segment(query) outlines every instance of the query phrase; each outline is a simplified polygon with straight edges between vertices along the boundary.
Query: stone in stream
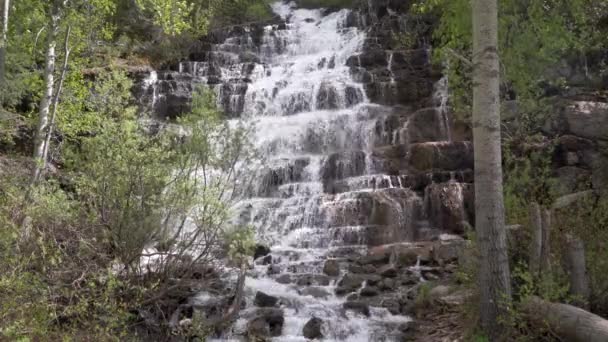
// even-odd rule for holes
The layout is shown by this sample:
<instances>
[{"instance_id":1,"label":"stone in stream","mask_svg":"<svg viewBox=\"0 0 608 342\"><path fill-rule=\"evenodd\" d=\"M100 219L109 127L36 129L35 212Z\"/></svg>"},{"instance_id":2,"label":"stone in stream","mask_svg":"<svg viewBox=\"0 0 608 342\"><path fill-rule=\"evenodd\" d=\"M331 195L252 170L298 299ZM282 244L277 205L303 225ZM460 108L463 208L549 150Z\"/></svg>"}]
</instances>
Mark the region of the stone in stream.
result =
<instances>
[{"instance_id":1,"label":"stone in stream","mask_svg":"<svg viewBox=\"0 0 608 342\"><path fill-rule=\"evenodd\" d=\"M343 305L343 309L353 311L364 315L369 317L370 316L370 312L369 305L363 302L353 301L349 301L351 302L345 302Z\"/></svg>"},{"instance_id":2,"label":"stone in stream","mask_svg":"<svg viewBox=\"0 0 608 342\"><path fill-rule=\"evenodd\" d=\"M360 292L361 296L366 297L370 297L377 296L379 293L378 289L372 286L366 286L362 288Z\"/></svg>"},{"instance_id":3,"label":"stone in stream","mask_svg":"<svg viewBox=\"0 0 608 342\"><path fill-rule=\"evenodd\" d=\"M272 263L272 255L269 254L267 255L261 259L262 266L263 265L268 265Z\"/></svg>"},{"instance_id":4,"label":"stone in stream","mask_svg":"<svg viewBox=\"0 0 608 342\"><path fill-rule=\"evenodd\" d=\"M326 290L321 287L320 287L313 286L302 289L299 293L300 295L307 296L311 296L317 298L322 298L324 299L330 297L330 293Z\"/></svg>"},{"instance_id":5,"label":"stone in stream","mask_svg":"<svg viewBox=\"0 0 608 342\"><path fill-rule=\"evenodd\" d=\"M268 295L260 291L258 291L255 296L254 300L254 304L259 307L275 307L278 302L278 298L273 296Z\"/></svg>"},{"instance_id":6,"label":"stone in stream","mask_svg":"<svg viewBox=\"0 0 608 342\"><path fill-rule=\"evenodd\" d=\"M275 337L281 335L284 322L284 314L282 310L274 308L265 308L261 309L258 309L254 318L247 323L247 334L250 340L254 341L260 339L264 340L269 337L273 336Z\"/></svg>"},{"instance_id":7,"label":"stone in stream","mask_svg":"<svg viewBox=\"0 0 608 342\"><path fill-rule=\"evenodd\" d=\"M313 339L322 338L323 336L322 331L323 321L317 317L313 317L304 325L303 330L303 334L305 338L309 339Z\"/></svg>"},{"instance_id":8,"label":"stone in stream","mask_svg":"<svg viewBox=\"0 0 608 342\"><path fill-rule=\"evenodd\" d=\"M261 257L263 257L269 254L270 252L270 248L266 246L260 244L256 245L253 258L256 260Z\"/></svg>"},{"instance_id":9,"label":"stone in stream","mask_svg":"<svg viewBox=\"0 0 608 342\"><path fill-rule=\"evenodd\" d=\"M325 262L324 266L323 271L326 275L336 277L340 275L340 269L338 261L334 259L330 259Z\"/></svg>"},{"instance_id":10,"label":"stone in stream","mask_svg":"<svg viewBox=\"0 0 608 342\"><path fill-rule=\"evenodd\" d=\"M390 264L387 265L383 266L382 266L378 271L379 274L384 277L392 278L396 277L398 273L397 269L394 265Z\"/></svg>"},{"instance_id":11,"label":"stone in stream","mask_svg":"<svg viewBox=\"0 0 608 342\"><path fill-rule=\"evenodd\" d=\"M282 284L288 284L292 282L292 279L291 275L287 274L283 274L281 275L275 279L276 282Z\"/></svg>"}]
</instances>

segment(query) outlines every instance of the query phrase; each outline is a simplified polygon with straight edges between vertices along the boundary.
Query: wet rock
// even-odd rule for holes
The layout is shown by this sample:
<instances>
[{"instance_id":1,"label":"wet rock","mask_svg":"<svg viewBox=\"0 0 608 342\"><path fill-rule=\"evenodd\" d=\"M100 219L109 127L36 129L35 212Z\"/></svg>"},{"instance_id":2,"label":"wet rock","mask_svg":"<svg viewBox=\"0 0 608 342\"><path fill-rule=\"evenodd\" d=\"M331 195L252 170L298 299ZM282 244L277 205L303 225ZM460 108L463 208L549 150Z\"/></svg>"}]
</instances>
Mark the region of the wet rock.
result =
<instances>
[{"instance_id":1,"label":"wet rock","mask_svg":"<svg viewBox=\"0 0 608 342\"><path fill-rule=\"evenodd\" d=\"M431 223L434 227L457 234L464 233L468 222L473 221L471 216L474 206L473 185L451 182L447 183L433 184L427 187L426 194L429 206L429 215Z\"/></svg>"},{"instance_id":2,"label":"wet rock","mask_svg":"<svg viewBox=\"0 0 608 342\"><path fill-rule=\"evenodd\" d=\"M370 297L377 296L379 293L378 289L372 286L366 286L362 288L360 292L360 295L364 297Z\"/></svg>"},{"instance_id":3,"label":"wet rock","mask_svg":"<svg viewBox=\"0 0 608 342\"><path fill-rule=\"evenodd\" d=\"M250 340L255 340L260 338L264 339L264 338L280 336L281 334L284 322L284 314L282 310L273 308L266 308L262 309L258 309L254 318L247 323L247 334Z\"/></svg>"},{"instance_id":4,"label":"wet rock","mask_svg":"<svg viewBox=\"0 0 608 342\"><path fill-rule=\"evenodd\" d=\"M281 284L288 284L292 282L292 278L291 275L287 274L283 274L281 275L275 279L275 281Z\"/></svg>"},{"instance_id":5,"label":"wet rock","mask_svg":"<svg viewBox=\"0 0 608 342\"><path fill-rule=\"evenodd\" d=\"M339 95L335 87L329 83L323 82L320 86L316 98L317 102L316 105L316 109L321 110L330 110L339 108Z\"/></svg>"},{"instance_id":6,"label":"wet rock","mask_svg":"<svg viewBox=\"0 0 608 342\"><path fill-rule=\"evenodd\" d=\"M369 254L360 258L357 262L362 265L375 264L375 265L379 264L383 264L389 261L389 259L390 255L385 253L381 254Z\"/></svg>"},{"instance_id":7,"label":"wet rock","mask_svg":"<svg viewBox=\"0 0 608 342\"><path fill-rule=\"evenodd\" d=\"M350 301L343 304L343 309L353 311L364 315L369 317L370 316L370 312L369 305L363 302L354 301Z\"/></svg>"},{"instance_id":8,"label":"wet rock","mask_svg":"<svg viewBox=\"0 0 608 342\"><path fill-rule=\"evenodd\" d=\"M323 322L320 318L313 317L304 325L303 330L303 334L305 338L310 339L314 339L321 338L323 337L322 330Z\"/></svg>"},{"instance_id":9,"label":"wet rock","mask_svg":"<svg viewBox=\"0 0 608 342\"><path fill-rule=\"evenodd\" d=\"M359 287L360 287L364 280L363 277L357 275L347 274L338 282L338 286L345 287L355 289Z\"/></svg>"},{"instance_id":10,"label":"wet rock","mask_svg":"<svg viewBox=\"0 0 608 342\"><path fill-rule=\"evenodd\" d=\"M254 300L254 304L259 307L272 307L276 306L278 302L278 298L273 296L268 295L260 291L258 291L255 296Z\"/></svg>"},{"instance_id":11,"label":"wet rock","mask_svg":"<svg viewBox=\"0 0 608 342\"><path fill-rule=\"evenodd\" d=\"M467 142L431 142L414 144L410 147L410 162L413 167L420 171L438 169L451 171L469 169L473 169L473 148L471 143Z\"/></svg>"},{"instance_id":12,"label":"wet rock","mask_svg":"<svg viewBox=\"0 0 608 342\"><path fill-rule=\"evenodd\" d=\"M442 114L438 108L426 108L418 111L410 118L408 128L410 143L430 142L437 141L444 141L449 140L448 131L449 128L446 116Z\"/></svg>"},{"instance_id":13,"label":"wet rock","mask_svg":"<svg viewBox=\"0 0 608 342\"><path fill-rule=\"evenodd\" d=\"M261 257L263 257L269 254L270 252L270 248L266 246L259 244L255 246L254 253L254 260L256 260Z\"/></svg>"},{"instance_id":14,"label":"wet rock","mask_svg":"<svg viewBox=\"0 0 608 342\"><path fill-rule=\"evenodd\" d=\"M346 300L350 302L353 301L358 301L360 299L360 295L357 293L350 293L346 298Z\"/></svg>"},{"instance_id":15,"label":"wet rock","mask_svg":"<svg viewBox=\"0 0 608 342\"><path fill-rule=\"evenodd\" d=\"M433 259L439 264L443 264L447 262L455 261L459 259L463 256L464 249L470 244L461 237L456 235L449 235L435 242L434 242L432 251Z\"/></svg>"},{"instance_id":16,"label":"wet rock","mask_svg":"<svg viewBox=\"0 0 608 342\"><path fill-rule=\"evenodd\" d=\"M335 277L340 275L340 269L339 262L334 259L330 259L325 262L323 269L323 273L324 273L329 276Z\"/></svg>"},{"instance_id":17,"label":"wet rock","mask_svg":"<svg viewBox=\"0 0 608 342\"><path fill-rule=\"evenodd\" d=\"M381 267L378 271L379 274L384 277L393 278L397 276L398 272L397 268L393 265L392 264L388 264Z\"/></svg>"},{"instance_id":18,"label":"wet rock","mask_svg":"<svg viewBox=\"0 0 608 342\"><path fill-rule=\"evenodd\" d=\"M400 314L401 306L397 300L389 299L382 301L381 306L382 307L386 308L391 314L395 315Z\"/></svg>"},{"instance_id":19,"label":"wet rock","mask_svg":"<svg viewBox=\"0 0 608 342\"><path fill-rule=\"evenodd\" d=\"M304 296L311 296L317 298L329 298L331 294L328 291L321 287L316 287L312 286L314 287L309 287L302 289L299 293Z\"/></svg>"},{"instance_id":20,"label":"wet rock","mask_svg":"<svg viewBox=\"0 0 608 342\"><path fill-rule=\"evenodd\" d=\"M298 276L296 283L296 284L302 286L313 286L311 285L325 286L329 285L331 279L327 276L322 274L303 274Z\"/></svg>"},{"instance_id":21,"label":"wet rock","mask_svg":"<svg viewBox=\"0 0 608 342\"><path fill-rule=\"evenodd\" d=\"M396 284L394 279L389 278L385 278L387 279L384 279L378 284L379 288L383 290L390 291L394 290Z\"/></svg>"},{"instance_id":22,"label":"wet rock","mask_svg":"<svg viewBox=\"0 0 608 342\"><path fill-rule=\"evenodd\" d=\"M346 107L348 108L353 106L361 102L364 96L361 90L352 86L347 86L345 90L345 95Z\"/></svg>"},{"instance_id":23,"label":"wet rock","mask_svg":"<svg viewBox=\"0 0 608 342\"><path fill-rule=\"evenodd\" d=\"M267 274L269 275L273 275L280 274L281 270L279 266L277 265L269 265L267 269Z\"/></svg>"},{"instance_id":24,"label":"wet rock","mask_svg":"<svg viewBox=\"0 0 608 342\"><path fill-rule=\"evenodd\" d=\"M360 274L363 273L367 273L366 269L362 266L352 264L348 266L348 271L352 273Z\"/></svg>"},{"instance_id":25,"label":"wet rock","mask_svg":"<svg viewBox=\"0 0 608 342\"><path fill-rule=\"evenodd\" d=\"M261 263L263 265L268 265L272 263L272 255L269 254L262 258Z\"/></svg>"}]
</instances>

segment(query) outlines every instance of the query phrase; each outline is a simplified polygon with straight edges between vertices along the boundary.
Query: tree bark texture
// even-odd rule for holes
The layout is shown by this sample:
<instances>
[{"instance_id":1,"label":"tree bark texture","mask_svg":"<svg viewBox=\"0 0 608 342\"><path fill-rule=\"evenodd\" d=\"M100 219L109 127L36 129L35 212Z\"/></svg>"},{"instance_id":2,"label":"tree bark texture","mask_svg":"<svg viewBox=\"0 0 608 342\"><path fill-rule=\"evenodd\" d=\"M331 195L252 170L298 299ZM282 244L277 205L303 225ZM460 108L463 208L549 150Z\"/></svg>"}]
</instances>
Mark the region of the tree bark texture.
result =
<instances>
[{"instance_id":1,"label":"tree bark texture","mask_svg":"<svg viewBox=\"0 0 608 342\"><path fill-rule=\"evenodd\" d=\"M46 135L49 129L49 114L54 92L55 82L54 76L56 60L56 54L57 36L59 28L61 3L58 1L54 1L51 7L47 33L47 44L45 61L44 82L44 92L40 101L39 112L39 119L35 137L33 158L36 164L34 170L33 183L37 182L40 176L44 162L44 150Z\"/></svg>"},{"instance_id":2,"label":"tree bark texture","mask_svg":"<svg viewBox=\"0 0 608 342\"><path fill-rule=\"evenodd\" d=\"M587 308L590 293L589 280L586 265L585 250L583 242L579 237L567 234L565 240L565 253L564 258L566 269L569 275L570 287L570 293L576 298L575 302L578 307Z\"/></svg>"},{"instance_id":3,"label":"tree bark texture","mask_svg":"<svg viewBox=\"0 0 608 342\"><path fill-rule=\"evenodd\" d=\"M2 31L0 35L0 86L4 87L6 76L6 57L8 41L8 28L9 16L10 0L2 0L2 19L1 17L2 24Z\"/></svg>"},{"instance_id":4,"label":"tree bark texture","mask_svg":"<svg viewBox=\"0 0 608 342\"><path fill-rule=\"evenodd\" d=\"M529 267L531 274L538 275L540 270L540 263L542 252L542 226L541 209L538 203L535 202L531 204L529 213L530 219L530 225L531 239L530 244Z\"/></svg>"},{"instance_id":5,"label":"tree bark texture","mask_svg":"<svg viewBox=\"0 0 608 342\"><path fill-rule=\"evenodd\" d=\"M510 301L511 292L504 212L502 173L499 82L498 27L497 0L473 0L473 117L474 152L475 166L475 192L476 228L480 254L479 284L480 290L480 310L481 324L484 331L492 341L499 340L503 335L503 328L499 321Z\"/></svg>"}]
</instances>

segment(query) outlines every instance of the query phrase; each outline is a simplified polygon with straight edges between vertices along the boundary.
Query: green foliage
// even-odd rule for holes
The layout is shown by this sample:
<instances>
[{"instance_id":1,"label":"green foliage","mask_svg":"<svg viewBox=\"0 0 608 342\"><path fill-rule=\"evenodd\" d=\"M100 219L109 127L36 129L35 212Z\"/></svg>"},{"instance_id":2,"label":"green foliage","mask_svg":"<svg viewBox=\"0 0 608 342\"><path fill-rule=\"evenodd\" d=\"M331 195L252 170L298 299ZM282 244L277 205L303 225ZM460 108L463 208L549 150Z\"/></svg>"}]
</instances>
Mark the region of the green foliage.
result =
<instances>
[{"instance_id":1,"label":"green foliage","mask_svg":"<svg viewBox=\"0 0 608 342\"><path fill-rule=\"evenodd\" d=\"M188 31L204 34L208 26L208 13L204 12L197 12L196 21L192 17L197 8L194 2L189 0L136 0L136 3L143 11L150 12L155 24L161 27L164 32L172 36L177 35L183 32Z\"/></svg>"},{"instance_id":2,"label":"green foliage","mask_svg":"<svg viewBox=\"0 0 608 342\"><path fill-rule=\"evenodd\" d=\"M245 229L236 229L226 232L226 236L224 239L229 247L228 248L228 254L230 259L238 265L243 263L248 257L252 255L256 245L255 238L255 231L252 227L248 227Z\"/></svg>"},{"instance_id":3,"label":"green foliage","mask_svg":"<svg viewBox=\"0 0 608 342\"><path fill-rule=\"evenodd\" d=\"M544 96L544 89L551 87L564 88L564 78L557 72L565 60L578 57L603 45L602 34L596 25L607 12L606 4L599 0L554 0L548 1L508 0L499 2L499 47L502 69L503 89L509 91L514 95L522 112L532 114L547 107L539 105L538 99ZM419 2L413 6L414 12L434 14L440 18L438 27L435 33L435 56L438 61L446 63L448 79L450 83L452 94L452 104L458 113L467 116L471 111L472 88L470 63L466 63L464 59L472 60L472 24L470 0L433 0ZM505 99L509 99L513 95L507 96L505 91Z\"/></svg>"}]
</instances>

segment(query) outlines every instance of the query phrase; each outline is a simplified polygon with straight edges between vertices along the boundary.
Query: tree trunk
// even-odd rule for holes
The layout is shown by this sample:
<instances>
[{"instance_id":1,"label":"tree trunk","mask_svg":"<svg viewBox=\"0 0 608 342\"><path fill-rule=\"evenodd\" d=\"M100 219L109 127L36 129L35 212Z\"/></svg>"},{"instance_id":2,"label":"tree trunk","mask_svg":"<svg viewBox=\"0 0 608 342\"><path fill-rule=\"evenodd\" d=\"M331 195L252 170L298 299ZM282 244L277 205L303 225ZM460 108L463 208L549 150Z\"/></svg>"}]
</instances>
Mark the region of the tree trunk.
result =
<instances>
[{"instance_id":1,"label":"tree trunk","mask_svg":"<svg viewBox=\"0 0 608 342\"><path fill-rule=\"evenodd\" d=\"M2 13L2 31L0 35L0 89L3 89L5 84L6 74L5 68L6 64L6 54L8 42L8 26L9 16L10 0L3 0ZM0 108L2 105L2 101L0 101Z\"/></svg>"},{"instance_id":2,"label":"tree trunk","mask_svg":"<svg viewBox=\"0 0 608 342\"><path fill-rule=\"evenodd\" d=\"M504 212L500 120L499 73L497 0L473 0L473 55L474 59L473 84L473 115L476 227L480 256L479 284L480 290L480 314L482 328L492 341L500 339L504 330L499 321L510 302L511 294Z\"/></svg>"},{"instance_id":3,"label":"tree trunk","mask_svg":"<svg viewBox=\"0 0 608 342\"><path fill-rule=\"evenodd\" d=\"M40 177L44 163L44 149L45 141L49 128L49 116L51 104L54 92L54 77L56 58L56 40L59 28L60 14L60 5L58 1L54 1L51 10L48 28L46 59L45 65L44 78L45 90L40 102L38 127L36 132L33 157L36 164L33 177L33 183L37 183Z\"/></svg>"},{"instance_id":4,"label":"tree trunk","mask_svg":"<svg viewBox=\"0 0 608 342\"><path fill-rule=\"evenodd\" d=\"M564 259L569 276L570 284L570 293L576 298L575 301L576 305L580 307L586 308L589 302L589 297L590 293L589 282L586 266L585 252L584 245L581 239L568 234L566 235L565 252Z\"/></svg>"},{"instance_id":5,"label":"tree trunk","mask_svg":"<svg viewBox=\"0 0 608 342\"><path fill-rule=\"evenodd\" d=\"M542 328L547 328L561 338L562 341L575 342L604 342L608 341L608 321L596 315L584 310L571 305L547 302L537 297L532 297L523 306L524 311L532 323Z\"/></svg>"},{"instance_id":6,"label":"tree trunk","mask_svg":"<svg viewBox=\"0 0 608 342\"><path fill-rule=\"evenodd\" d=\"M542 242L543 242L541 210L539 203L533 202L530 207L530 222L531 240L530 244L529 267L530 272L534 275L538 275L540 270L540 262L542 255Z\"/></svg>"},{"instance_id":7,"label":"tree trunk","mask_svg":"<svg viewBox=\"0 0 608 342\"><path fill-rule=\"evenodd\" d=\"M50 117L50 121L47 134L45 138L43 150L42 163L41 167L43 171L44 170L48 161L48 154L55 124L58 103L67 71L68 64L69 60L70 51L69 46L69 40L71 29L69 26L66 32L64 47L64 61L62 70L58 85L51 106L52 109Z\"/></svg>"},{"instance_id":8,"label":"tree trunk","mask_svg":"<svg viewBox=\"0 0 608 342\"><path fill-rule=\"evenodd\" d=\"M542 247L540 264L540 268L541 274L549 274L551 270L551 257L550 238L552 223L552 213L551 209L542 208Z\"/></svg>"}]
</instances>

